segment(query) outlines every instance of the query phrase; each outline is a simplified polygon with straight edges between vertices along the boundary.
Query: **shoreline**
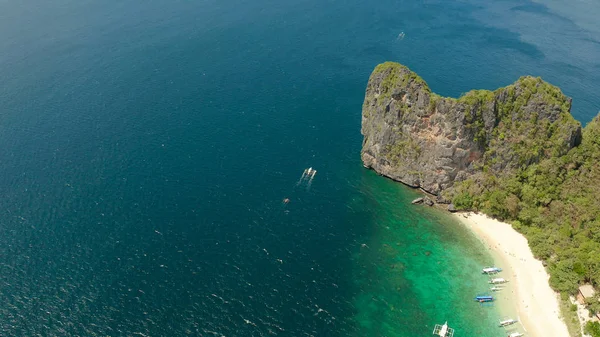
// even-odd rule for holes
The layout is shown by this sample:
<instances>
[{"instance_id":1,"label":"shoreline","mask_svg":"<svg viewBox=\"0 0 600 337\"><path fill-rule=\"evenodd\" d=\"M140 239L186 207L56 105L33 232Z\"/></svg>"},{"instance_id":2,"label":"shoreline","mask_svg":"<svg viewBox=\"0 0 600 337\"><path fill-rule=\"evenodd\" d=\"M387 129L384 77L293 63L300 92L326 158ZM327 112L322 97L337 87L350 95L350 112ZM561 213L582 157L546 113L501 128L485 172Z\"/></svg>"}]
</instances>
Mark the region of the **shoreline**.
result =
<instances>
[{"instance_id":1,"label":"shoreline","mask_svg":"<svg viewBox=\"0 0 600 337\"><path fill-rule=\"evenodd\" d=\"M505 270L497 276L509 279L508 286L502 291L495 293L499 301L499 309L502 314L511 313L516 313L518 317L511 317L519 320L521 326L517 326L517 330L525 333L529 336L538 337L552 336L561 337L570 337L569 333L561 315L558 293L551 289L548 282L549 276L541 261L534 258L526 238L515 230L510 225L488 217L486 215L470 213L455 213L455 217L478 237L488 249L498 266Z\"/></svg>"}]
</instances>

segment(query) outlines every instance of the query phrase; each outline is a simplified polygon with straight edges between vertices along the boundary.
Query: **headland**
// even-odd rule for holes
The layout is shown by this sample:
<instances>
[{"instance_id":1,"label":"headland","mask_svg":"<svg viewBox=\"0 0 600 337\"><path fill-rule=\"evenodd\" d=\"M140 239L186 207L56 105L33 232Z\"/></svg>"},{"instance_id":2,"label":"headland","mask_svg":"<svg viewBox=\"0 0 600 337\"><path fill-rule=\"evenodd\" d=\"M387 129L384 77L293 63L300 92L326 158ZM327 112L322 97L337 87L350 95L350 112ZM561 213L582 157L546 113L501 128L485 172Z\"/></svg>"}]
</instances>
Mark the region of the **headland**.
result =
<instances>
[{"instance_id":1,"label":"headland","mask_svg":"<svg viewBox=\"0 0 600 337\"><path fill-rule=\"evenodd\" d=\"M470 214L466 221L509 267L516 281L515 292L523 324L534 335L565 336L569 334L562 321L556 293L574 296L582 283L600 287L600 255L594 252L600 251L600 203L595 186L600 186L600 116L595 117L585 128L570 113L572 101L557 87L537 77L523 76L512 84L493 90L472 90L457 98L443 97L433 92L422 78L402 64L387 62L377 66L370 76L363 105L361 131L364 137L361 155L364 166L384 176L421 190L427 195L420 202L427 205L439 204L450 211L467 211L482 212L491 218Z\"/></svg>"}]
</instances>

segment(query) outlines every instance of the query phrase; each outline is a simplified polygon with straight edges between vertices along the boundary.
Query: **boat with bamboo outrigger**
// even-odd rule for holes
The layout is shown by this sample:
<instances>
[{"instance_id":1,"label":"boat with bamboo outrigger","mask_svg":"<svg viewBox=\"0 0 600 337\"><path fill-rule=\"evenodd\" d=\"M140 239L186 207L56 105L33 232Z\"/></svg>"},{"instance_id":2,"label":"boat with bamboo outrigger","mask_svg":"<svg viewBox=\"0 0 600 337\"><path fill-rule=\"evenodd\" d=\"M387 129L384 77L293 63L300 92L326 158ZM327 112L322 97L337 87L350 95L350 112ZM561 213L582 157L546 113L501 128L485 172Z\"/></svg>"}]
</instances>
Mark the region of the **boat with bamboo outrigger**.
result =
<instances>
[{"instance_id":1,"label":"boat with bamboo outrigger","mask_svg":"<svg viewBox=\"0 0 600 337\"><path fill-rule=\"evenodd\" d=\"M482 269L482 273L485 274L491 275L492 274L496 274L502 271L502 269L497 267L486 267Z\"/></svg>"},{"instance_id":2,"label":"boat with bamboo outrigger","mask_svg":"<svg viewBox=\"0 0 600 337\"><path fill-rule=\"evenodd\" d=\"M490 284L501 284L506 283L509 281L503 278L494 278L489 281Z\"/></svg>"},{"instance_id":3,"label":"boat with bamboo outrigger","mask_svg":"<svg viewBox=\"0 0 600 337\"><path fill-rule=\"evenodd\" d=\"M503 289L503 287L501 286L493 286L489 288L491 289L490 290L495 292L496 291L504 290Z\"/></svg>"},{"instance_id":4,"label":"boat with bamboo outrigger","mask_svg":"<svg viewBox=\"0 0 600 337\"><path fill-rule=\"evenodd\" d=\"M524 334L519 332L514 332L510 334L509 333L508 337L520 337L524 336Z\"/></svg>"},{"instance_id":5,"label":"boat with bamboo outrigger","mask_svg":"<svg viewBox=\"0 0 600 337\"><path fill-rule=\"evenodd\" d=\"M450 328L447 323L447 320L443 325L437 324L435 326L432 334L440 337L453 337L454 333L454 329Z\"/></svg>"},{"instance_id":6,"label":"boat with bamboo outrigger","mask_svg":"<svg viewBox=\"0 0 600 337\"><path fill-rule=\"evenodd\" d=\"M500 327L506 327L517 323L518 321L514 319L510 318L506 318L506 319L500 321L499 324Z\"/></svg>"}]
</instances>

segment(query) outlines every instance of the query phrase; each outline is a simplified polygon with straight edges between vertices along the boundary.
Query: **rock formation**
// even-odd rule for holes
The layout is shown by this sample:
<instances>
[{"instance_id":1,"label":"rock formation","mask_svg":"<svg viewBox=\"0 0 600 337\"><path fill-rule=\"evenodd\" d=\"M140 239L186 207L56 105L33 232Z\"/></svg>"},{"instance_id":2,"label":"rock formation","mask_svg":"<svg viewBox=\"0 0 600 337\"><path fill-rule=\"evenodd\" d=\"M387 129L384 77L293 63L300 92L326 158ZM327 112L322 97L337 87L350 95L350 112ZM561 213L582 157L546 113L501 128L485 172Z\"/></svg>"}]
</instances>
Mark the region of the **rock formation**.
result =
<instances>
[{"instance_id":1,"label":"rock formation","mask_svg":"<svg viewBox=\"0 0 600 337\"><path fill-rule=\"evenodd\" d=\"M561 90L535 77L522 77L512 85L492 91L482 90L473 90L456 99L437 96L420 77L406 67L396 63L388 62L376 67L369 79L363 106L361 131L364 137L361 155L365 167L372 168L380 174L437 196L437 202L450 202L445 191L451 191L455 183L469 179L476 182L482 173L500 176L514 173L519 169L551 156L562 156L581 142L581 125L570 116L571 99L562 94Z\"/></svg>"},{"instance_id":2,"label":"rock formation","mask_svg":"<svg viewBox=\"0 0 600 337\"><path fill-rule=\"evenodd\" d=\"M473 90L456 99L441 97L433 93L421 78L399 63L385 63L376 67L369 80L363 108L362 129L364 140L361 156L365 165L383 175L438 196L435 201L447 203L447 211L475 210L511 223L526 236L534 254L548 266L550 286L566 295L575 293L581 283L589 283L600 288L600 201L598 190L600 183L600 114L583 128L570 114L571 101L557 88L537 78L523 76L513 84L493 91ZM415 202L426 203L424 197Z\"/></svg>"}]
</instances>

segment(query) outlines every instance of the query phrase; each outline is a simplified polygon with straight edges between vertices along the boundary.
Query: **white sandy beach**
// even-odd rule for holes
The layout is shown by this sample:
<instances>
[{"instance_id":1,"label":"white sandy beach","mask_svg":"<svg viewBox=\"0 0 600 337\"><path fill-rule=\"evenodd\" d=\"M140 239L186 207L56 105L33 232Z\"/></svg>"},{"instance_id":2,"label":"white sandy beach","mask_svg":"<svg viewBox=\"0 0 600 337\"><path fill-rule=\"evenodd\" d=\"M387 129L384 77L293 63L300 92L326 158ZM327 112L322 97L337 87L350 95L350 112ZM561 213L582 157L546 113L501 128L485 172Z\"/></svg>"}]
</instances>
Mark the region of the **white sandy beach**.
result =
<instances>
[{"instance_id":1,"label":"white sandy beach","mask_svg":"<svg viewBox=\"0 0 600 337\"><path fill-rule=\"evenodd\" d=\"M558 294L551 289L548 282L549 276L540 261L534 258L525 237L513 229L511 225L498 221L481 214L469 213L457 213L457 218L474 232L491 250L495 258L500 258L499 263L506 269L498 276L508 279L514 292L510 294L511 300L523 326L526 330L526 336L543 337L551 336L556 337L569 336L567 328L560 315Z\"/></svg>"}]
</instances>

